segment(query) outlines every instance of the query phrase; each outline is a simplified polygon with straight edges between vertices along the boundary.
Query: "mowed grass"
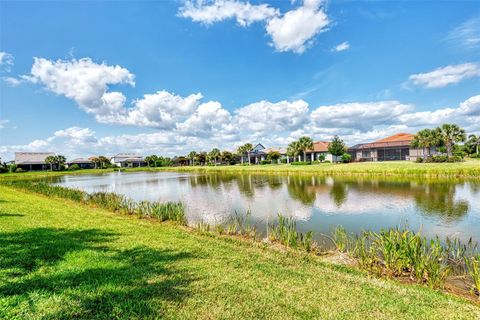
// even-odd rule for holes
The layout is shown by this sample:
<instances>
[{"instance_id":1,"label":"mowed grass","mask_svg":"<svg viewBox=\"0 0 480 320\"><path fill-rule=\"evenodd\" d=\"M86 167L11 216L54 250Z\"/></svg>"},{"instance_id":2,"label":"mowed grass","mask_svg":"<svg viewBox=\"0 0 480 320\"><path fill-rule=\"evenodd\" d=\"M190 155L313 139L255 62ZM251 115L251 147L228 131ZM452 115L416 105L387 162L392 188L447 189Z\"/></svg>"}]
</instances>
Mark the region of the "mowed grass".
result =
<instances>
[{"instance_id":1,"label":"mowed grass","mask_svg":"<svg viewBox=\"0 0 480 320\"><path fill-rule=\"evenodd\" d=\"M233 172L270 173L291 173L341 175L403 176L449 177L480 178L480 160L472 159L464 162L454 163L418 163L407 161L371 162L340 164L326 163L307 165L292 165L288 164L274 165L266 165L204 166L163 167L161 168L137 168L128 170L160 170L213 172L218 171Z\"/></svg>"},{"instance_id":2,"label":"mowed grass","mask_svg":"<svg viewBox=\"0 0 480 320\"><path fill-rule=\"evenodd\" d=\"M306 254L281 251L245 241L203 235L174 224L157 222L125 216L59 199L41 196L0 186L0 319L155 319L243 319L247 318L288 319L296 318L359 319L480 319L480 305L424 287L369 277L365 274L345 267L332 265Z\"/></svg>"}]
</instances>

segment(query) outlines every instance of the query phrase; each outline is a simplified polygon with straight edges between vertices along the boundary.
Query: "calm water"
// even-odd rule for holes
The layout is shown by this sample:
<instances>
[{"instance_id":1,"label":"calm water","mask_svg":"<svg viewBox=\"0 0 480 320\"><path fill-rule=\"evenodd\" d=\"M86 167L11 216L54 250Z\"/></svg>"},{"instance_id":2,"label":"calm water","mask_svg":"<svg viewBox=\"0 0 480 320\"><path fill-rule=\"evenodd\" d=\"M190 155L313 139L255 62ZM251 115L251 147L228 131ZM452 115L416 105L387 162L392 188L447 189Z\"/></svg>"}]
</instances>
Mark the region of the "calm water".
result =
<instances>
[{"instance_id":1,"label":"calm water","mask_svg":"<svg viewBox=\"0 0 480 320\"><path fill-rule=\"evenodd\" d=\"M125 195L136 200L175 201L180 200L186 204L189 221L193 222L203 220L213 224L223 222L236 212L244 214L247 210L251 211L252 221L262 227L268 222L274 220L278 213L294 217L300 230L327 233L335 226L342 225L349 231L356 232L363 230L379 230L383 228L408 225L410 229L421 229L426 236L456 237L466 241L471 237L476 241L480 241L480 182L455 182L438 180L432 181L405 179L347 178L289 175L227 174L204 174L163 172L157 173L139 172L137 173L115 173L96 175L62 176L58 182L62 186L79 188L88 192L101 191L110 191Z\"/></svg>"}]
</instances>

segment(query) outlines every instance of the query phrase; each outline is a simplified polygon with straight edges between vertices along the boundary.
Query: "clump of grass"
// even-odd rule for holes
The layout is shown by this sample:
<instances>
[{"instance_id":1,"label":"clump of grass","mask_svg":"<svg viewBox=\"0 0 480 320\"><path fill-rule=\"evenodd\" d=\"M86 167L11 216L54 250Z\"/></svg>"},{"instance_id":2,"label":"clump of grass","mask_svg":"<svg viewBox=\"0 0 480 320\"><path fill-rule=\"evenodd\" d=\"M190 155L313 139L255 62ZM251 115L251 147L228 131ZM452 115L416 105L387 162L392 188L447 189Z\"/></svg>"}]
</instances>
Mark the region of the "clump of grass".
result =
<instances>
[{"instance_id":1,"label":"clump of grass","mask_svg":"<svg viewBox=\"0 0 480 320\"><path fill-rule=\"evenodd\" d=\"M473 256L465 258L465 262L468 273L471 277L473 281L473 285L472 290L478 297L480 300L480 254L478 254Z\"/></svg>"},{"instance_id":2,"label":"clump of grass","mask_svg":"<svg viewBox=\"0 0 480 320\"><path fill-rule=\"evenodd\" d=\"M408 276L413 280L426 284L431 287L442 287L450 274L456 271L468 269L472 277L480 282L480 262L476 265L476 260L468 257L472 256L477 247L470 241L466 245L457 240L446 240L446 246L442 244L439 238L428 240L419 232L415 233L409 230L394 228L377 232L365 231L359 235L351 236L341 226L333 230L333 237L337 250L349 253L358 260L360 266L365 269L392 277Z\"/></svg>"},{"instance_id":3,"label":"clump of grass","mask_svg":"<svg viewBox=\"0 0 480 320\"><path fill-rule=\"evenodd\" d=\"M296 231L296 224L295 220L291 217L286 217L279 214L277 223L269 224L268 227L268 233L270 241L276 241L288 247L305 249L307 251L312 251L316 244L313 239L313 232L310 231L304 234Z\"/></svg>"},{"instance_id":4,"label":"clump of grass","mask_svg":"<svg viewBox=\"0 0 480 320\"><path fill-rule=\"evenodd\" d=\"M240 214L237 212L232 216L230 218L224 225L218 226L215 228L220 231L219 234L224 233L228 235L239 235L244 236L248 238L252 238L253 240L257 240L259 236L256 225L252 223L251 218L251 211L248 210L244 215Z\"/></svg>"}]
</instances>

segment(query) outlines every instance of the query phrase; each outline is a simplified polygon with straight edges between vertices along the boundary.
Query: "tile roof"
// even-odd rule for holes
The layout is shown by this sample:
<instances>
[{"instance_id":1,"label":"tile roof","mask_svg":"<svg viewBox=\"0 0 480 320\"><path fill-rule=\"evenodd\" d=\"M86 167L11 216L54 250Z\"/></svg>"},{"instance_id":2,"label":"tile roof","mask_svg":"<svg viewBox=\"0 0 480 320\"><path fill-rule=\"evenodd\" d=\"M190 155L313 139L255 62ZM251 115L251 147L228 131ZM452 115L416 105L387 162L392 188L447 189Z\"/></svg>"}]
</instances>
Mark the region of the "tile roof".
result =
<instances>
[{"instance_id":1,"label":"tile roof","mask_svg":"<svg viewBox=\"0 0 480 320\"><path fill-rule=\"evenodd\" d=\"M399 133L394 135L369 143L358 144L354 146L349 148L350 150L361 149L383 148L386 147L395 147L410 146L411 141L413 140L414 136L413 134L403 133Z\"/></svg>"},{"instance_id":2,"label":"tile roof","mask_svg":"<svg viewBox=\"0 0 480 320\"><path fill-rule=\"evenodd\" d=\"M328 152L328 147L330 143L329 142L321 141L316 141L318 142L314 142L313 152ZM307 150L307 152L312 152L312 150Z\"/></svg>"},{"instance_id":3,"label":"tile roof","mask_svg":"<svg viewBox=\"0 0 480 320\"><path fill-rule=\"evenodd\" d=\"M409 142L413 140L415 135L414 134L404 133L399 133L394 135L375 141L375 143L390 142L404 141L408 141Z\"/></svg>"}]
</instances>

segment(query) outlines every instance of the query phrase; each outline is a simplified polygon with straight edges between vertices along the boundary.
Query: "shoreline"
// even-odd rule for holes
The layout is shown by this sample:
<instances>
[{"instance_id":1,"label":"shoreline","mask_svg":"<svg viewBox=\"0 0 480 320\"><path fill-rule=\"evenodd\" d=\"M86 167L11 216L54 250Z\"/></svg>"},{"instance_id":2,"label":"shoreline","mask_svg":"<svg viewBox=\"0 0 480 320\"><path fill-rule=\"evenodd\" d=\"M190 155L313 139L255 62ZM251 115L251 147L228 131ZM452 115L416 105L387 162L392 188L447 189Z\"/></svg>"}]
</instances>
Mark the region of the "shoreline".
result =
<instances>
[{"instance_id":1,"label":"shoreline","mask_svg":"<svg viewBox=\"0 0 480 320\"><path fill-rule=\"evenodd\" d=\"M333 164L327 163L307 165L290 165L286 164L272 165L238 165L228 166L224 165L218 166L193 166L157 167L117 168L122 172L189 172L212 173L267 174L288 174L311 175L366 177L421 177L430 178L480 180L480 160L467 160L469 161L458 163L416 163L401 161L403 162L384 162L376 163L370 162L342 164ZM18 173L5 173L0 175L0 179L14 177L25 177L58 176L70 174L73 175L105 173L118 171L116 167L106 169L84 169L73 171L42 171Z\"/></svg>"}]
</instances>

